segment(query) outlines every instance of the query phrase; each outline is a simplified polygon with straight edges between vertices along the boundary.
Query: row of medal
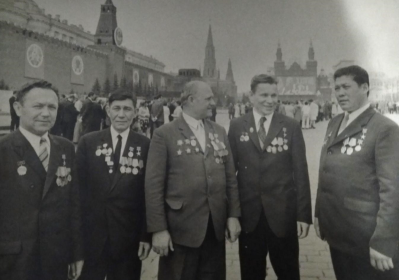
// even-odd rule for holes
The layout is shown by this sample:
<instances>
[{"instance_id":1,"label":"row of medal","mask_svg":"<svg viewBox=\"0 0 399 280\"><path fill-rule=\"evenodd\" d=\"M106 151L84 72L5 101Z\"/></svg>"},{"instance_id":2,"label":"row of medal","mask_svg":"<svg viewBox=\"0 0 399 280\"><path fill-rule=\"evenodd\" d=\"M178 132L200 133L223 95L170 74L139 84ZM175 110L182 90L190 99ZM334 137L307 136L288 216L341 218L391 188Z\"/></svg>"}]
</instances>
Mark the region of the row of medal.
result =
<instances>
[{"instance_id":1,"label":"row of medal","mask_svg":"<svg viewBox=\"0 0 399 280\"><path fill-rule=\"evenodd\" d=\"M215 161L217 164L221 164L225 163L228 155L228 151L224 142L219 140L218 138L218 134L215 134L209 133L209 138L212 146L214 150L214 153Z\"/></svg>"},{"instance_id":2,"label":"row of medal","mask_svg":"<svg viewBox=\"0 0 399 280\"><path fill-rule=\"evenodd\" d=\"M128 174L133 173L131 174L136 175L138 174L143 170L144 164L142 159L140 159L129 157L122 157L120 163L121 164L120 171L123 174Z\"/></svg>"},{"instance_id":3,"label":"row of medal","mask_svg":"<svg viewBox=\"0 0 399 280\"><path fill-rule=\"evenodd\" d=\"M64 153L62 156L63 162L63 166L59 166L56 172L57 179L56 180L56 184L61 187L63 187L69 183L72 179L71 172L71 168L66 167L66 156Z\"/></svg>"},{"instance_id":4,"label":"row of medal","mask_svg":"<svg viewBox=\"0 0 399 280\"><path fill-rule=\"evenodd\" d=\"M360 139L353 138L349 138L349 137L344 140L343 145L341 149L341 153L344 154L350 155L353 154L354 151L359 152L361 151L363 143L365 139L367 131L367 128L363 128L361 137L360 138Z\"/></svg>"},{"instance_id":5,"label":"row of medal","mask_svg":"<svg viewBox=\"0 0 399 280\"><path fill-rule=\"evenodd\" d=\"M286 129L284 126L283 131L283 137L278 137L274 138L270 145L266 148L267 153L271 153L275 154L278 152L280 152L287 151L289 147L288 146L288 139L286 139L287 134L286 133Z\"/></svg>"},{"instance_id":6,"label":"row of medal","mask_svg":"<svg viewBox=\"0 0 399 280\"><path fill-rule=\"evenodd\" d=\"M200 151L200 149L197 144L198 144L196 138L195 140L195 136L191 136L190 139L178 140L177 143L178 148L177 153L178 156L182 155L183 151L187 152L186 153L186 154L190 154L194 152L197 153L201 152ZM185 147L182 146L185 145Z\"/></svg>"},{"instance_id":7,"label":"row of medal","mask_svg":"<svg viewBox=\"0 0 399 280\"><path fill-rule=\"evenodd\" d=\"M143 168L145 163L140 159L141 155L141 147L136 147L136 156L134 159L134 147L129 147L128 157L122 157L120 161L120 166L121 164L120 170L122 174L127 174L131 173L134 175L138 174ZM96 152L95 151L96 156L105 155L105 161L109 169L109 173L111 174L115 171L113 170L114 166L114 162L111 159L112 152L112 148L107 146L109 145L105 142L102 146L98 146Z\"/></svg>"}]
</instances>

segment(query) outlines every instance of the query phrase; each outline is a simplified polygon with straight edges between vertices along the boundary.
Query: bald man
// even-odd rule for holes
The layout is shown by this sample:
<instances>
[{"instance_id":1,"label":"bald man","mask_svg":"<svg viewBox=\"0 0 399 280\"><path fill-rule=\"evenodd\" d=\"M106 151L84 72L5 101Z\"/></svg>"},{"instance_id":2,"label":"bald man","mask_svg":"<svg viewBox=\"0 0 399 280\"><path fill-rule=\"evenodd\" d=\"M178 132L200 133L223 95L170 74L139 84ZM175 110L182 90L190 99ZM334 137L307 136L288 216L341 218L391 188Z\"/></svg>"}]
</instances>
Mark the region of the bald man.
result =
<instances>
[{"instance_id":1,"label":"bald man","mask_svg":"<svg viewBox=\"0 0 399 280\"><path fill-rule=\"evenodd\" d=\"M224 128L206 119L211 114L211 107L214 103L212 90L205 82L194 81L187 84L182 95L182 104L183 110L182 117L155 130L150 146L146 174L145 191L147 215L147 230L153 234L152 242L154 251L160 255L158 279L162 280L193 279L202 280L225 279L225 235L232 242L236 240L241 230L239 222L240 210L237 183L232 155Z\"/></svg>"}]
</instances>

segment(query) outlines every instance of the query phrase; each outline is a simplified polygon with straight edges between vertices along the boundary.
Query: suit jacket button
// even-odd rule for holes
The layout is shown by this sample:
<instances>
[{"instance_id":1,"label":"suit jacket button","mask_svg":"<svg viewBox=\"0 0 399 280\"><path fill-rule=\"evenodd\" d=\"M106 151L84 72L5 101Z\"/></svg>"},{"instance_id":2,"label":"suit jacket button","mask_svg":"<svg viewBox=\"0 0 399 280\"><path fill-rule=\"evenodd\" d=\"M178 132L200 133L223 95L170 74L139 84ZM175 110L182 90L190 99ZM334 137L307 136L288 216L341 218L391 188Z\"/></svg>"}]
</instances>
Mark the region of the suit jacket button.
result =
<instances>
[{"instance_id":1,"label":"suit jacket button","mask_svg":"<svg viewBox=\"0 0 399 280\"><path fill-rule=\"evenodd\" d=\"M330 155L332 154L332 151L330 150L329 149L327 154Z\"/></svg>"},{"instance_id":2,"label":"suit jacket button","mask_svg":"<svg viewBox=\"0 0 399 280\"><path fill-rule=\"evenodd\" d=\"M31 185L30 188L34 188L34 185Z\"/></svg>"}]
</instances>

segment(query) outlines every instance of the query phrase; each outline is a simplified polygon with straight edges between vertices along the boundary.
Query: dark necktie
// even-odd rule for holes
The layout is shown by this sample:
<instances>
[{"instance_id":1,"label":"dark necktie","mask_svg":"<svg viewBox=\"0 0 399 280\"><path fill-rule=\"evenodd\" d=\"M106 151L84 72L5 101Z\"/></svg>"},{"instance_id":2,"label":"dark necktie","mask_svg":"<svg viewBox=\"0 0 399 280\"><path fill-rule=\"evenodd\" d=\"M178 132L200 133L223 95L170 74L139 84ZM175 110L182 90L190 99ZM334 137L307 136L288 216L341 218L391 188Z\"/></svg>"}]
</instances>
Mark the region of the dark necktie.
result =
<instances>
[{"instance_id":1,"label":"dark necktie","mask_svg":"<svg viewBox=\"0 0 399 280\"><path fill-rule=\"evenodd\" d=\"M113 157L114 167L115 172L119 164L121 151L122 143L122 137L123 136L119 135L116 137L118 138L116 146L114 153L114 159Z\"/></svg>"},{"instance_id":2,"label":"dark necktie","mask_svg":"<svg viewBox=\"0 0 399 280\"><path fill-rule=\"evenodd\" d=\"M264 151L265 147L266 133L264 126L264 122L266 121L266 119L265 117L261 117L259 123L259 125L258 136L262 143L263 149Z\"/></svg>"}]
</instances>

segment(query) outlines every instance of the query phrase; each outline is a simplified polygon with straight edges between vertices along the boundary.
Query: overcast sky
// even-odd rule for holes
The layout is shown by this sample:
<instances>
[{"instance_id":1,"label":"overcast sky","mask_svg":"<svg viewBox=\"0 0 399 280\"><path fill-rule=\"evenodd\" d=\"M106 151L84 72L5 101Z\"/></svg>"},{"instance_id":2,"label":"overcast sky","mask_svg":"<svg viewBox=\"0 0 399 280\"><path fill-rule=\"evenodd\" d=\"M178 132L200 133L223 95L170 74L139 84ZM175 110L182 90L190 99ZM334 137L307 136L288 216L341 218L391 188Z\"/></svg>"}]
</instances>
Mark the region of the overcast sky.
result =
<instances>
[{"instance_id":1,"label":"overcast sky","mask_svg":"<svg viewBox=\"0 0 399 280\"><path fill-rule=\"evenodd\" d=\"M124 33L124 46L140 53L154 57L166 64L165 72L177 72L179 68L203 68L205 49L209 24L212 24L213 38L216 51L216 62L223 79L226 74L228 59L231 58L235 78L239 92L248 91L250 81L253 75L266 72L268 67L272 67L276 57L277 42L281 43L283 58L289 66L294 61L306 63L310 39L312 39L319 72L322 67L328 73L334 72L331 67L342 59L353 59L360 65L371 71L383 71L389 76L399 75L399 1L395 0L209 0L112 0L117 9L118 25ZM59 14L73 24L82 24L85 29L95 33L100 13L100 7L106 0L34 0L40 7L46 9L46 13Z\"/></svg>"}]
</instances>

